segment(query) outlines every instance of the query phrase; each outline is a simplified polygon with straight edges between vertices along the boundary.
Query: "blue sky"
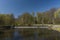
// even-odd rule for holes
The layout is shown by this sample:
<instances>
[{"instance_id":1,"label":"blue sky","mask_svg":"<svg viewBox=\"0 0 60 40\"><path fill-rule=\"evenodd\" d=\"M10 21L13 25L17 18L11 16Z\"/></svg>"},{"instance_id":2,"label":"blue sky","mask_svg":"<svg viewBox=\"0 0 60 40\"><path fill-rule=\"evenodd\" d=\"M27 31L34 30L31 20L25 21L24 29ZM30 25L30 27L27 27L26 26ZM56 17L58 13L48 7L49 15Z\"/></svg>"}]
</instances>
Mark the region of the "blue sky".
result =
<instances>
[{"instance_id":1,"label":"blue sky","mask_svg":"<svg viewBox=\"0 0 60 40\"><path fill-rule=\"evenodd\" d=\"M16 16L20 15L25 12L31 12L29 13L36 12L34 13L38 12L41 12L46 11L52 8L60 8L60 0L0 0L0 13L12 13Z\"/></svg>"}]
</instances>

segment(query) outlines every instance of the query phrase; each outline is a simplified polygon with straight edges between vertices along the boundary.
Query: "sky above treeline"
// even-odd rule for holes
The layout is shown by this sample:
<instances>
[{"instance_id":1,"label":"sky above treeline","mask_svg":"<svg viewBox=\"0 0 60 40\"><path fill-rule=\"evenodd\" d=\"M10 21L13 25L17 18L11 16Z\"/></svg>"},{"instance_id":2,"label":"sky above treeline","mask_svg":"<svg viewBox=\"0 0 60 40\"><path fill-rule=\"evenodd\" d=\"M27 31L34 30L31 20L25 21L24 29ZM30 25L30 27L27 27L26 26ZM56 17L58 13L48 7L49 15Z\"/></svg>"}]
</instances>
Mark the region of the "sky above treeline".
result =
<instances>
[{"instance_id":1,"label":"sky above treeline","mask_svg":"<svg viewBox=\"0 0 60 40\"><path fill-rule=\"evenodd\" d=\"M0 13L6 13L4 14L8 13L6 14L11 13L12 13L16 16L20 15L25 12L30 12L28 13L36 12L34 13L39 12L43 12L48 10L52 8L60 8L60 0L0 0Z\"/></svg>"}]
</instances>

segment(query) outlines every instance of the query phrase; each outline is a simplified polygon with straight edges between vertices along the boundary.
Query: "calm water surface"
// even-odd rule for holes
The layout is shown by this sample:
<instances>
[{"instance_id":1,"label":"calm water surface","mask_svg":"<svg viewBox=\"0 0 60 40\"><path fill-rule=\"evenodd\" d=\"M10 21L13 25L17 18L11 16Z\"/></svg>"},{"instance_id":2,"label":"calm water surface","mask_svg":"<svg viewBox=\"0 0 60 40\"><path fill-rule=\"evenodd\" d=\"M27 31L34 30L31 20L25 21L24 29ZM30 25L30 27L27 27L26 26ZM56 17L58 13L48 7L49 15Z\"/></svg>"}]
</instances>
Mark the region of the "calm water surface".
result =
<instances>
[{"instance_id":1,"label":"calm water surface","mask_svg":"<svg viewBox=\"0 0 60 40\"><path fill-rule=\"evenodd\" d=\"M48 29L38 29L38 30L34 29L35 31L33 31L32 29L27 29L27 31L26 31L25 30L23 31L22 29L18 29L17 27L16 29L11 29L11 30L4 30L3 33L0 34L0 40L55 40L60 38L60 36L57 35L60 35L60 33L56 31L53 31L53 30L48 30ZM28 30L30 30L28 31ZM29 31L31 31L29 32ZM25 31L25 32L24 32ZM31 33L30 32L31 32ZM39 33L38 33L39 32Z\"/></svg>"}]
</instances>

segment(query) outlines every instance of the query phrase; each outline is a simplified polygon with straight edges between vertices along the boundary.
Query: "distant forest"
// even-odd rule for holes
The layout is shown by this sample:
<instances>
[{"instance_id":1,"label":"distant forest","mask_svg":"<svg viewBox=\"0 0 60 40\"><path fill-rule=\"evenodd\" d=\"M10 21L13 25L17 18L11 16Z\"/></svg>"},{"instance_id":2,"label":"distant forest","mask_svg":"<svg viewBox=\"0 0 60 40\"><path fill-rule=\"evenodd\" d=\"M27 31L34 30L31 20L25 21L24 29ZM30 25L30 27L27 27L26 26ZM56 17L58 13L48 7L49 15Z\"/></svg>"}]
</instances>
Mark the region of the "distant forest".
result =
<instances>
[{"instance_id":1,"label":"distant forest","mask_svg":"<svg viewBox=\"0 0 60 40\"><path fill-rule=\"evenodd\" d=\"M14 26L26 25L39 24L60 24L60 9L53 8L44 12L36 12L36 16L34 12L32 12L32 14L27 12L23 13L23 14L18 16L18 18L15 18L13 14L1 14L0 12L0 26L5 25L16 25Z\"/></svg>"}]
</instances>

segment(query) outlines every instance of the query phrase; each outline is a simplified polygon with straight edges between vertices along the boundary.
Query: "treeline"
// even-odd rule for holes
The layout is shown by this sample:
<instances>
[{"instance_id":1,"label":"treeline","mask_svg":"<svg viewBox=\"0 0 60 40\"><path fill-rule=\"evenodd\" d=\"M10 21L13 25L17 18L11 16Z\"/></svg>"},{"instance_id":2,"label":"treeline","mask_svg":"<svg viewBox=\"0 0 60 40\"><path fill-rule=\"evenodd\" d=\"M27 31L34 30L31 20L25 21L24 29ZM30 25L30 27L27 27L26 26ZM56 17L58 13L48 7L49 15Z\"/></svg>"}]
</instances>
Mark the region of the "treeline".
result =
<instances>
[{"instance_id":1,"label":"treeline","mask_svg":"<svg viewBox=\"0 0 60 40\"><path fill-rule=\"evenodd\" d=\"M35 14L34 12L30 13L26 12L21 15L18 16L18 18L15 18L13 14L0 14L0 26L3 25L16 25L14 26L26 25L39 24L60 24L60 9L57 9L53 8L49 10L44 12L38 12Z\"/></svg>"}]
</instances>

